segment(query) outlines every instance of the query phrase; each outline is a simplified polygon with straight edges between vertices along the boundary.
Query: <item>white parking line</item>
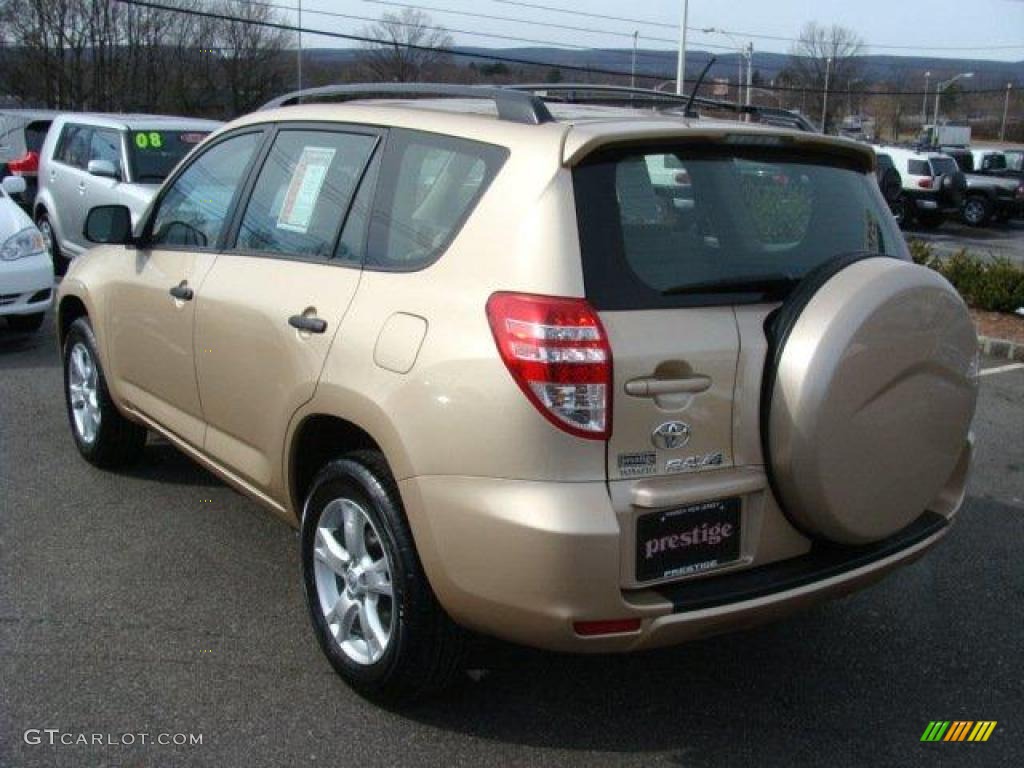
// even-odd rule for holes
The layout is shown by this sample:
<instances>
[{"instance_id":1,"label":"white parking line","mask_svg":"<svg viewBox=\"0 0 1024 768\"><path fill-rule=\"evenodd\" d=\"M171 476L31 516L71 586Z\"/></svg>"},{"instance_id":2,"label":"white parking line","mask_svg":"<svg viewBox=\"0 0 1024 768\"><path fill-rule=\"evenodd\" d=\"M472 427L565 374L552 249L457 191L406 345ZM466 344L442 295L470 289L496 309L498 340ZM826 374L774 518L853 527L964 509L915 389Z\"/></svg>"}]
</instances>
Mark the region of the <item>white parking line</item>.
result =
<instances>
[{"instance_id":1,"label":"white parking line","mask_svg":"<svg viewBox=\"0 0 1024 768\"><path fill-rule=\"evenodd\" d=\"M979 376L986 376L1018 370L1024 369L1024 363L1015 363L1007 365L986 369L979 370Z\"/></svg>"}]
</instances>

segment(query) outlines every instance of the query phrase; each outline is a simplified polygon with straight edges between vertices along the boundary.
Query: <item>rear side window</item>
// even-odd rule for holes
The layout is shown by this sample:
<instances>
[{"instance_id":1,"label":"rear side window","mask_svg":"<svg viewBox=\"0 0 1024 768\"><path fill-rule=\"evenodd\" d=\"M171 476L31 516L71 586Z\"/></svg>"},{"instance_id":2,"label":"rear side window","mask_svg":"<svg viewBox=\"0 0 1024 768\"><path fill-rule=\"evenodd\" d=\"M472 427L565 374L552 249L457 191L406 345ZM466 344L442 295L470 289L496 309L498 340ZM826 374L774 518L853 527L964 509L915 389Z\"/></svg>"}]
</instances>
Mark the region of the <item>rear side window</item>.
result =
<instances>
[{"instance_id":1,"label":"rear side window","mask_svg":"<svg viewBox=\"0 0 1024 768\"><path fill-rule=\"evenodd\" d=\"M994 170L1005 170L1007 167L1006 156L999 154L989 154L984 157L982 168L987 171Z\"/></svg>"},{"instance_id":2,"label":"rear side window","mask_svg":"<svg viewBox=\"0 0 1024 768\"><path fill-rule=\"evenodd\" d=\"M118 131L113 130L95 129L92 133L90 141L88 161L101 160L110 163L118 174L121 175L122 169L120 135Z\"/></svg>"},{"instance_id":3,"label":"rear side window","mask_svg":"<svg viewBox=\"0 0 1024 768\"><path fill-rule=\"evenodd\" d=\"M503 148L468 140L399 129L394 129L390 134L380 173L381 182L370 226L366 265L371 268L405 271L422 268L434 261L447 247L476 205L506 159L508 151Z\"/></svg>"},{"instance_id":4,"label":"rear side window","mask_svg":"<svg viewBox=\"0 0 1024 768\"><path fill-rule=\"evenodd\" d=\"M56 159L67 165L83 169L87 167L89 157L92 129L86 126L69 124L64 127L56 153Z\"/></svg>"},{"instance_id":5,"label":"rear side window","mask_svg":"<svg viewBox=\"0 0 1024 768\"><path fill-rule=\"evenodd\" d=\"M908 161L908 174L915 176L932 176L931 168L926 160L916 160L912 159Z\"/></svg>"},{"instance_id":6,"label":"rear side window","mask_svg":"<svg viewBox=\"0 0 1024 768\"><path fill-rule=\"evenodd\" d=\"M377 135L320 131L286 130L278 134L257 180L243 218L237 240L237 249L294 256L313 260L328 260L334 254L337 237L357 187L377 141Z\"/></svg>"},{"instance_id":7,"label":"rear side window","mask_svg":"<svg viewBox=\"0 0 1024 768\"><path fill-rule=\"evenodd\" d=\"M808 271L839 254L866 251L905 256L901 236L871 174L825 157L816 159L783 150L707 146L665 151L641 150L610 151L587 159L573 173L586 293L598 310L633 309L754 302L783 297ZM682 168L670 179L651 172L651 168L667 165L659 158L650 163L650 155L673 154Z\"/></svg>"}]
</instances>

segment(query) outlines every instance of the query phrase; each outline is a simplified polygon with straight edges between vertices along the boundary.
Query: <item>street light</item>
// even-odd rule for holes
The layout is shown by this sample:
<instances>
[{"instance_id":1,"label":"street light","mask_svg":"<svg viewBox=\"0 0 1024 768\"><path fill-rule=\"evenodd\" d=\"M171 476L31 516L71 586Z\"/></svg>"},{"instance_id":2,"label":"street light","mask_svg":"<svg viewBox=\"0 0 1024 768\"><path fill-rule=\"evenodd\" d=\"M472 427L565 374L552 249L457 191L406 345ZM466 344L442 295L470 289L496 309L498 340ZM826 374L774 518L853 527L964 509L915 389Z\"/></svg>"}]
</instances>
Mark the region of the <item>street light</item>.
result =
<instances>
[{"instance_id":1,"label":"street light","mask_svg":"<svg viewBox=\"0 0 1024 768\"><path fill-rule=\"evenodd\" d=\"M822 133L827 133L827 114L828 92L829 81L832 59L831 57L827 57L824 83L822 117Z\"/></svg>"},{"instance_id":2,"label":"street light","mask_svg":"<svg viewBox=\"0 0 1024 768\"><path fill-rule=\"evenodd\" d=\"M1009 104L1012 87L1012 83L1007 83L1006 90L1003 113L1000 132L1000 141L1005 141L1006 126L1007 122Z\"/></svg>"},{"instance_id":3,"label":"street light","mask_svg":"<svg viewBox=\"0 0 1024 768\"><path fill-rule=\"evenodd\" d=\"M925 78L924 92L921 119L922 131L927 119L927 106L929 83L931 75L931 71L926 71L924 76Z\"/></svg>"},{"instance_id":4,"label":"street light","mask_svg":"<svg viewBox=\"0 0 1024 768\"><path fill-rule=\"evenodd\" d=\"M636 88L636 74L637 52L638 38L639 32L634 30L633 37L633 45L631 65L631 87Z\"/></svg>"},{"instance_id":5,"label":"street light","mask_svg":"<svg viewBox=\"0 0 1024 768\"><path fill-rule=\"evenodd\" d=\"M932 144L936 143L938 136L938 121L939 115L940 99L942 92L959 80L973 78L974 72L961 73L948 80L937 83L936 88L935 105L932 130Z\"/></svg>"},{"instance_id":6,"label":"street light","mask_svg":"<svg viewBox=\"0 0 1024 768\"><path fill-rule=\"evenodd\" d=\"M685 67L688 15L688 0L683 0L683 4L680 27L680 33L677 66L676 91L677 95L683 95L685 84Z\"/></svg>"},{"instance_id":7,"label":"street light","mask_svg":"<svg viewBox=\"0 0 1024 768\"><path fill-rule=\"evenodd\" d=\"M749 42L744 44L726 30L714 27L708 27L701 30L704 34L720 34L729 38L736 47L740 54L738 61L737 103L744 103L748 105L751 103L752 69L753 43ZM744 88L743 65L744 58L747 63L746 92L745 98L743 92Z\"/></svg>"}]
</instances>

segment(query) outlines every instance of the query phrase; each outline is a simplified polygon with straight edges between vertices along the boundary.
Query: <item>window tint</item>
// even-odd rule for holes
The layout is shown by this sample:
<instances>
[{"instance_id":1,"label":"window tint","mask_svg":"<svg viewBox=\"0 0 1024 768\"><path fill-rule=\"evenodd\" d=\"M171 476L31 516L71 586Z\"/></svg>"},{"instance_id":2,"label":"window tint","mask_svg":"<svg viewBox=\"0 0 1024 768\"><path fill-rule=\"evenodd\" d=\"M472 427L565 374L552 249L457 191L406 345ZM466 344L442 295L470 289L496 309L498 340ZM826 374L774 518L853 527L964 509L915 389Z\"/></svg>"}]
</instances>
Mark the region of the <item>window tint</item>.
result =
<instances>
[{"instance_id":1,"label":"window tint","mask_svg":"<svg viewBox=\"0 0 1024 768\"><path fill-rule=\"evenodd\" d=\"M947 174L954 173L959 170L955 162L952 158L944 157L939 158L932 158L930 162L933 174L936 176L941 176Z\"/></svg>"},{"instance_id":2,"label":"window tint","mask_svg":"<svg viewBox=\"0 0 1024 768\"><path fill-rule=\"evenodd\" d=\"M237 239L237 249L277 253L322 260L331 259L339 231L367 161L377 141L376 135L319 131L286 130L278 134L262 168L244 215Z\"/></svg>"},{"instance_id":3,"label":"window tint","mask_svg":"<svg viewBox=\"0 0 1024 768\"><path fill-rule=\"evenodd\" d=\"M827 160L763 148L727 150L712 146L646 153L636 150L611 151L593 156L575 169L573 175L587 296L598 309L638 309L776 299L812 269L839 253L867 251L904 255L902 239L871 174ZM677 178L668 183L650 169L666 166L661 157L649 163L651 155L674 154L680 162Z\"/></svg>"},{"instance_id":4,"label":"window tint","mask_svg":"<svg viewBox=\"0 0 1024 768\"><path fill-rule=\"evenodd\" d=\"M88 160L103 160L109 162L120 175L122 167L121 156L120 135L117 131L96 129L92 131Z\"/></svg>"},{"instance_id":5,"label":"window tint","mask_svg":"<svg viewBox=\"0 0 1024 768\"><path fill-rule=\"evenodd\" d=\"M150 240L151 246L170 245L209 248L215 247L222 231L233 199L237 192L254 151L262 137L262 133L250 133L233 137L218 143L197 157L175 181L163 197L153 218Z\"/></svg>"},{"instance_id":6,"label":"window tint","mask_svg":"<svg viewBox=\"0 0 1024 768\"><path fill-rule=\"evenodd\" d=\"M25 126L24 133L26 150L38 153L41 149L47 133L52 121L45 120L32 122Z\"/></svg>"},{"instance_id":7,"label":"window tint","mask_svg":"<svg viewBox=\"0 0 1024 768\"><path fill-rule=\"evenodd\" d=\"M983 161L983 170L1005 170L1007 167L1006 156L999 154L989 154L991 155L986 155Z\"/></svg>"},{"instance_id":8,"label":"window tint","mask_svg":"<svg viewBox=\"0 0 1024 768\"><path fill-rule=\"evenodd\" d=\"M133 180L140 183L158 183L164 180L184 157L210 133L206 130L193 131L185 130L139 130L130 132L129 137L128 150Z\"/></svg>"},{"instance_id":9,"label":"window tint","mask_svg":"<svg viewBox=\"0 0 1024 768\"><path fill-rule=\"evenodd\" d=\"M912 159L908 161L908 174L915 176L932 176L931 169L927 161L923 160L914 160Z\"/></svg>"},{"instance_id":10,"label":"window tint","mask_svg":"<svg viewBox=\"0 0 1024 768\"><path fill-rule=\"evenodd\" d=\"M60 146L56 154L59 161L68 165L84 169L87 165L89 155L92 129L84 126L70 124L65 126L61 139Z\"/></svg>"},{"instance_id":11,"label":"window tint","mask_svg":"<svg viewBox=\"0 0 1024 768\"><path fill-rule=\"evenodd\" d=\"M465 221L507 157L507 149L472 141L402 130L393 130L382 164L379 200L372 217L366 265L388 269L411 270L426 266L440 255Z\"/></svg>"}]
</instances>

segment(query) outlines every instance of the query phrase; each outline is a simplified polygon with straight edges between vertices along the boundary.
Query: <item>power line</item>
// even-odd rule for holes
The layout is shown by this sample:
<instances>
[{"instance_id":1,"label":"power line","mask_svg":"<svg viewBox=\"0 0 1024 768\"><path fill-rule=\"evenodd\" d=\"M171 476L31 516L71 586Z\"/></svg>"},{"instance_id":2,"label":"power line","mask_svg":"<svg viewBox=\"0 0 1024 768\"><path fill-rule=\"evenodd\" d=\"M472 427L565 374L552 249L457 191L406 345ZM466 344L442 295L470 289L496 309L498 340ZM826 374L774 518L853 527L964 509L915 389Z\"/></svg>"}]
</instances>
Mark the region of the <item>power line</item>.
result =
<instances>
[{"instance_id":1,"label":"power line","mask_svg":"<svg viewBox=\"0 0 1024 768\"><path fill-rule=\"evenodd\" d=\"M273 21L252 19L210 11L170 6L144 0L113 0L121 4L229 22L245 24L290 32L300 32L333 38L380 45L381 40L372 37L296 26ZM415 44L388 42L406 49L446 53L452 56L587 73L620 77L630 77L630 72L569 64L562 64L509 56L468 51L447 47L434 47ZM917 96L924 95L919 91L856 91L849 89L829 89L833 95L870 96L898 95ZM818 94L820 89L776 85L772 86L758 86L763 90L781 92ZM960 91L961 95L1003 93L1005 89L1001 88ZM674 80L673 77L659 73L642 75L644 79ZM686 78L685 83L696 82Z\"/></svg>"},{"instance_id":2,"label":"power line","mask_svg":"<svg viewBox=\"0 0 1024 768\"><path fill-rule=\"evenodd\" d=\"M640 19L600 14L518 0L493 0L498 3L537 10L544 10L584 17L605 19L668 29L677 30L679 25L648 19ZM995 45L987 44L968 46L922 46L877 44L865 42L865 47L890 50L940 51L1018 50L1024 49L1023 44L1003 44ZM747 38L771 40L794 43L801 41L797 38L729 30L724 30L734 35ZM702 32L701 28L686 27L689 31Z\"/></svg>"}]
</instances>

